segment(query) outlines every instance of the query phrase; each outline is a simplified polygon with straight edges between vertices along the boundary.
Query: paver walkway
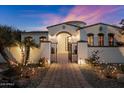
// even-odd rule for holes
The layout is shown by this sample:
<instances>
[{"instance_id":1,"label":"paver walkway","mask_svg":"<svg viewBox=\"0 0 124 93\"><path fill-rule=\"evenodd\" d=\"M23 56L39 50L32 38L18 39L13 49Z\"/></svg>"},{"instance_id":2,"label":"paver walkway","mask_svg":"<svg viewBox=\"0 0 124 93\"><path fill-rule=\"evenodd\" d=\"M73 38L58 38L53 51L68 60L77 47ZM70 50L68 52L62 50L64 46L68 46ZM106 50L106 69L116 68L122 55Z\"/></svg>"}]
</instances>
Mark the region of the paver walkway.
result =
<instances>
[{"instance_id":1,"label":"paver walkway","mask_svg":"<svg viewBox=\"0 0 124 93\"><path fill-rule=\"evenodd\" d=\"M68 54L67 53L63 53L61 54L57 54L57 59L59 63L69 63Z\"/></svg>"},{"instance_id":2,"label":"paver walkway","mask_svg":"<svg viewBox=\"0 0 124 93\"><path fill-rule=\"evenodd\" d=\"M75 63L55 63L51 64L51 65L47 73L46 74L46 75L43 79L41 83L38 87L43 88L80 88L87 87L91 87L88 83L84 78L82 73L81 72L79 68L79 65Z\"/></svg>"}]
</instances>

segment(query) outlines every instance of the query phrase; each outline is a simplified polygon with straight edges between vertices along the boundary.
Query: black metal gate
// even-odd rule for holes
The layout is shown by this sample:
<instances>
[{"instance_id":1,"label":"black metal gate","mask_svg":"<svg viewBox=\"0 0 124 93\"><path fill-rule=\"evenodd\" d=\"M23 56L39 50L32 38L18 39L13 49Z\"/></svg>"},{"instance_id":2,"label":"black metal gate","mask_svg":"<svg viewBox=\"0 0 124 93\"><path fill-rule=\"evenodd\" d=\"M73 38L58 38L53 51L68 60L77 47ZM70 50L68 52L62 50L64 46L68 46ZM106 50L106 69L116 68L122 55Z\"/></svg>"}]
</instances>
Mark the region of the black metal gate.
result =
<instances>
[{"instance_id":1,"label":"black metal gate","mask_svg":"<svg viewBox=\"0 0 124 93\"><path fill-rule=\"evenodd\" d=\"M51 43L51 60L52 64L53 62L57 62L57 43Z\"/></svg>"},{"instance_id":2,"label":"black metal gate","mask_svg":"<svg viewBox=\"0 0 124 93\"><path fill-rule=\"evenodd\" d=\"M72 45L69 41L68 46L68 58L71 63L72 61Z\"/></svg>"},{"instance_id":3,"label":"black metal gate","mask_svg":"<svg viewBox=\"0 0 124 93\"><path fill-rule=\"evenodd\" d=\"M70 43L69 41L68 46L68 58L70 62L77 62L77 43Z\"/></svg>"}]
</instances>

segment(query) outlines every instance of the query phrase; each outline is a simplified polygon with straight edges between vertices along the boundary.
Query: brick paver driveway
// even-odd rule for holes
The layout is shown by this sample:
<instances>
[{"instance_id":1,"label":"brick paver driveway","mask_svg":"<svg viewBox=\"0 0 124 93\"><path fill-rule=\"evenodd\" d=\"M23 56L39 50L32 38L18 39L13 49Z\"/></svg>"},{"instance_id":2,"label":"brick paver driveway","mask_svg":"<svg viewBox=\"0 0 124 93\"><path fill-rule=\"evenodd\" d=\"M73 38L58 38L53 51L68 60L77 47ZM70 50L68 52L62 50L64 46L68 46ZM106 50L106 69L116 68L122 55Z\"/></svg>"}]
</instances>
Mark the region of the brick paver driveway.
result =
<instances>
[{"instance_id":1,"label":"brick paver driveway","mask_svg":"<svg viewBox=\"0 0 124 93\"><path fill-rule=\"evenodd\" d=\"M46 75L43 79L41 83L38 87L43 88L80 88L87 87L91 87L88 83L84 78L79 68L79 65L75 63L55 63L51 64L51 65L47 73L46 74Z\"/></svg>"}]
</instances>

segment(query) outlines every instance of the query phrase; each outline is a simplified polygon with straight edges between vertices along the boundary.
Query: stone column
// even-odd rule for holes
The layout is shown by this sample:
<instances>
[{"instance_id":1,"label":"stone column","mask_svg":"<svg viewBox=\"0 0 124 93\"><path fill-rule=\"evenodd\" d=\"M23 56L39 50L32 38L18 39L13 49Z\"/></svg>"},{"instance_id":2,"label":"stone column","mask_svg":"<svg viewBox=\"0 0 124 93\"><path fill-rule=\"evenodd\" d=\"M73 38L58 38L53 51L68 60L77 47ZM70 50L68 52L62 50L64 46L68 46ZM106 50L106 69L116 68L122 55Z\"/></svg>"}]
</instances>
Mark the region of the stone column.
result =
<instances>
[{"instance_id":1,"label":"stone column","mask_svg":"<svg viewBox=\"0 0 124 93\"><path fill-rule=\"evenodd\" d=\"M78 44L78 64L85 64L85 60L88 56L88 49L87 42L85 41L79 41Z\"/></svg>"}]
</instances>

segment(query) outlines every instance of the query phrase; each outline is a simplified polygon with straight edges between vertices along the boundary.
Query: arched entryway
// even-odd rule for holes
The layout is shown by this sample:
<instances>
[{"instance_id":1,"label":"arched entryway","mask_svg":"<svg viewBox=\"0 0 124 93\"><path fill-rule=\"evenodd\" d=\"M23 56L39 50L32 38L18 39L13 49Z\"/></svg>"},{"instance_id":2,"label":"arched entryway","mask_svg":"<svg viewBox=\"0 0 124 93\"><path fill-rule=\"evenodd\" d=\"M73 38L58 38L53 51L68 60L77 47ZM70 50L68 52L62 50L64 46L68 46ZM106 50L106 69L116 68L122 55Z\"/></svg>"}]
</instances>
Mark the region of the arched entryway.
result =
<instances>
[{"instance_id":1,"label":"arched entryway","mask_svg":"<svg viewBox=\"0 0 124 93\"><path fill-rule=\"evenodd\" d=\"M63 62L65 63L72 62L77 62L77 43L78 39L77 36L74 35L66 31L66 32L64 31L60 31L62 32L57 33L53 36L51 36L51 42L52 40L51 47L51 61L54 62L64 63Z\"/></svg>"},{"instance_id":2,"label":"arched entryway","mask_svg":"<svg viewBox=\"0 0 124 93\"><path fill-rule=\"evenodd\" d=\"M69 50L69 45L70 39L72 35L70 33L66 32L61 32L56 35L57 39L57 61L61 63L65 62L63 63L67 62L65 63L69 62L68 56L69 52L70 48Z\"/></svg>"}]
</instances>

